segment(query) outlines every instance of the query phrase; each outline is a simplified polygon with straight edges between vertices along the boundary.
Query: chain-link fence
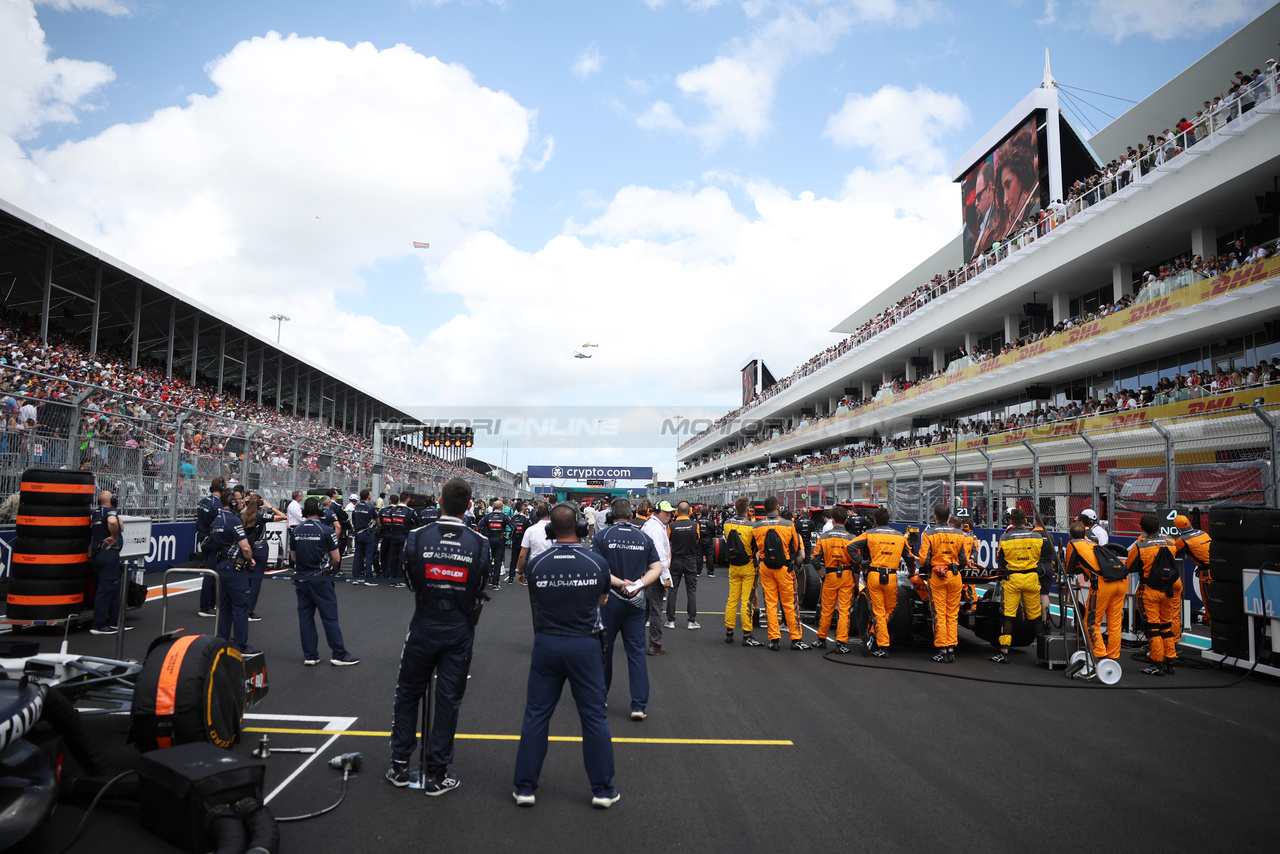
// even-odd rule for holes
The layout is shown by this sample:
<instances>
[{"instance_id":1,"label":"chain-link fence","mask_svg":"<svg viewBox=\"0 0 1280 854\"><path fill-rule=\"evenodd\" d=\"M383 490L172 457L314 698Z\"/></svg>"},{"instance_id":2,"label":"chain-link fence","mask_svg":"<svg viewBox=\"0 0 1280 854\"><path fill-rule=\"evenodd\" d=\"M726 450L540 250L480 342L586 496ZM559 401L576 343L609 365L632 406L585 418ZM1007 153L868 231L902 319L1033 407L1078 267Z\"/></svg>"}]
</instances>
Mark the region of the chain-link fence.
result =
<instances>
[{"instance_id":1,"label":"chain-link fence","mask_svg":"<svg viewBox=\"0 0 1280 854\"><path fill-rule=\"evenodd\" d=\"M0 499L17 491L22 471L32 467L92 470L99 487L116 491L123 512L171 521L188 519L213 478L219 476L257 491L274 506L284 506L294 492L337 488L345 496L380 483L383 492L438 494L445 481L459 475L468 481L477 497L533 497L531 492L447 463L391 438L377 454L371 441L338 431L318 422L303 422L283 413L250 422L211 411L182 408L132 395L122 390L89 386L23 370L8 370L0 378L0 394L20 390L8 404L0 439Z\"/></svg>"},{"instance_id":2,"label":"chain-link fence","mask_svg":"<svg viewBox=\"0 0 1280 854\"><path fill-rule=\"evenodd\" d=\"M952 443L754 476L744 479L681 487L675 497L697 503L728 503L738 496L777 495L783 507L829 505L835 501L871 501L886 505L896 521L925 523L934 504L965 505L979 525L999 524L1005 510L1015 505L1040 514L1048 528L1064 529L1084 509L1095 509L1116 534L1138 534L1140 515L1165 507L1184 507L1197 519L1213 504L1232 502L1280 505L1280 488L1273 471L1280 447L1280 405L1256 404L1210 409L1211 399L1203 413L1145 422L1140 411L1131 423L1079 431L1051 424L983 437L958 435Z\"/></svg>"}]
</instances>

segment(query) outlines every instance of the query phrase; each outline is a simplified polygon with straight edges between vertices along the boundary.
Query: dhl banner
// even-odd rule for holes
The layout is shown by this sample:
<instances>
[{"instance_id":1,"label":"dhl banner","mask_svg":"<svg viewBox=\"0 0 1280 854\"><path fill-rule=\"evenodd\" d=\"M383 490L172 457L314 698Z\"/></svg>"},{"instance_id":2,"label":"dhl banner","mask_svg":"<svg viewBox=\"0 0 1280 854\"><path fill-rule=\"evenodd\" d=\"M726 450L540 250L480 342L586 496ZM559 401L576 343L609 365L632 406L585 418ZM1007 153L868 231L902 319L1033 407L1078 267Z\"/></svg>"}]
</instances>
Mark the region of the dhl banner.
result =
<instances>
[{"instance_id":1,"label":"dhl banner","mask_svg":"<svg viewBox=\"0 0 1280 854\"><path fill-rule=\"evenodd\" d=\"M1120 331L1147 320L1214 300L1233 291L1280 277L1280 255L1257 262L1183 288L1168 295L1133 305L1129 308L943 376L924 381L900 393L877 399L846 413L810 425L752 449L757 452L768 445L796 439L846 421L906 402L919 396L992 373L1025 360L1056 352L1089 340ZM1280 402L1280 386L1217 395L1124 412L1118 412L960 441L958 451L1054 438L1086 431L1141 426L1157 419L1228 412L1261 397L1269 404ZM905 460L915 457L937 455L938 446L887 453L859 463ZM838 463L804 469L815 473L843 469L844 464ZM716 465L728 462L722 458Z\"/></svg>"}]
</instances>

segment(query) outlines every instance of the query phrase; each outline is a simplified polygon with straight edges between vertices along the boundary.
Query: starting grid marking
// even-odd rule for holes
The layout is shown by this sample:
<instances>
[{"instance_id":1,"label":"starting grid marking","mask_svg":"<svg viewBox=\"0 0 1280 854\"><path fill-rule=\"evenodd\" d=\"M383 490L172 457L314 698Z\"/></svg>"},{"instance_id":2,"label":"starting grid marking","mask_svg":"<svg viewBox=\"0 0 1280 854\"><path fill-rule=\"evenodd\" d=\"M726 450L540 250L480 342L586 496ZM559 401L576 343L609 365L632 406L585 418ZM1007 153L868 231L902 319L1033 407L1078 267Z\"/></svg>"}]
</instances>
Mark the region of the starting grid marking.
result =
<instances>
[{"instance_id":1,"label":"starting grid marking","mask_svg":"<svg viewBox=\"0 0 1280 854\"><path fill-rule=\"evenodd\" d=\"M612 743L628 744L698 745L705 746L794 746L794 742L789 740L713 739L612 737ZM245 727L244 732L249 733L315 735L327 734L333 731L328 728L321 729L274 727ZM498 734L468 734L460 733L454 736L458 740L499 741L519 741L520 735ZM328 721L354 721L354 718L333 718L278 715L271 716L246 714L244 718ZM343 729L334 733L334 736L374 737L387 738L391 736L391 731L370 731ZM557 742L581 743L582 737L550 736L548 741ZM416 733L416 737L421 737L421 733Z\"/></svg>"}]
</instances>

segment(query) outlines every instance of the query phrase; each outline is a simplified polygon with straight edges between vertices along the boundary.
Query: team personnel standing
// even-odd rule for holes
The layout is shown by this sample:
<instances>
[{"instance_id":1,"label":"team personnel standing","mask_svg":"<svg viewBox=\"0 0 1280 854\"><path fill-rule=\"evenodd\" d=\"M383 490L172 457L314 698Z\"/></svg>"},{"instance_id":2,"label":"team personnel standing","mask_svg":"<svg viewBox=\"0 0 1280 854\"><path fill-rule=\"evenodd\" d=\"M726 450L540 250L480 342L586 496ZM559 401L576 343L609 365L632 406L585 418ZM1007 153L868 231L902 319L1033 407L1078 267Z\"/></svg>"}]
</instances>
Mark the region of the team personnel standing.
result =
<instances>
[{"instance_id":1,"label":"team personnel standing","mask_svg":"<svg viewBox=\"0 0 1280 854\"><path fill-rule=\"evenodd\" d=\"M733 516L725 521L722 527L729 557L729 594L725 611L726 643L732 643L740 609L743 633L742 646L757 647L764 645L753 637L752 605L756 579L756 568L754 560L753 521L746 517L750 507L749 499L743 496L735 500Z\"/></svg>"},{"instance_id":2,"label":"team personnel standing","mask_svg":"<svg viewBox=\"0 0 1280 854\"><path fill-rule=\"evenodd\" d=\"M1139 519L1143 535L1130 546L1125 566L1139 574L1141 584L1138 595L1148 626L1150 664L1141 671L1146 674L1161 676L1174 674L1177 661L1177 643L1181 635L1181 608L1183 586L1176 560L1179 540L1159 536L1159 518L1153 514L1145 514Z\"/></svg>"},{"instance_id":3,"label":"team personnel standing","mask_svg":"<svg viewBox=\"0 0 1280 854\"><path fill-rule=\"evenodd\" d=\"M430 796L442 795L460 786L460 780L449 772L460 706L464 695L472 653L479 602L491 567L488 539L465 526L461 517L471 497L471 488L464 479L454 477L441 490L443 512L433 524L417 528L409 534L404 551L404 574L415 593L415 608L403 649L395 693L391 746L392 762L385 777L399 788L411 782L407 763L415 747L415 729L419 708L434 672L436 679L435 715L427 747L425 793Z\"/></svg>"},{"instance_id":4,"label":"team personnel standing","mask_svg":"<svg viewBox=\"0 0 1280 854\"><path fill-rule=\"evenodd\" d=\"M535 512L537 521L525 532L517 565L517 574L519 583L525 584L524 574L525 568L530 560L551 546L547 529L550 506L545 502L538 502Z\"/></svg>"},{"instance_id":5,"label":"team personnel standing","mask_svg":"<svg viewBox=\"0 0 1280 854\"><path fill-rule=\"evenodd\" d=\"M1086 509L1080 513L1077 520L1085 525L1089 538L1099 545L1106 545L1109 541L1109 535L1106 529L1100 523L1096 512L1091 509Z\"/></svg>"},{"instance_id":6,"label":"team personnel standing","mask_svg":"<svg viewBox=\"0 0 1280 854\"><path fill-rule=\"evenodd\" d=\"M698 574L697 561L699 537L699 524L692 518L690 505L682 500L677 507L676 516L669 524L667 530L671 551L671 569L672 587L667 596L665 628L674 628L678 594L682 581L686 584L688 630L699 629L700 625L697 621L696 594Z\"/></svg>"},{"instance_id":7,"label":"team personnel standing","mask_svg":"<svg viewBox=\"0 0 1280 854\"><path fill-rule=\"evenodd\" d=\"M1128 574L1112 579L1104 577L1098 553L1103 548L1087 537L1088 528L1078 520L1070 526L1067 548L1067 572L1070 577L1081 573L1088 578L1089 590L1085 615L1087 636L1095 658L1118 659L1121 651L1122 617L1128 586ZM1102 623L1105 618L1107 625L1107 638L1103 638Z\"/></svg>"},{"instance_id":8,"label":"team personnel standing","mask_svg":"<svg viewBox=\"0 0 1280 854\"><path fill-rule=\"evenodd\" d=\"M872 626L864 640L864 655L887 659L890 643L889 622L897 608L898 592L897 573L904 561L909 572L915 573L916 562L906 537L888 525L890 517L887 508L879 507L872 514L873 527L856 537L850 545L850 554L858 556L858 563L867 571L866 590L871 609Z\"/></svg>"},{"instance_id":9,"label":"team personnel standing","mask_svg":"<svg viewBox=\"0 0 1280 854\"><path fill-rule=\"evenodd\" d=\"M665 655L665 650L662 644L662 631L665 617L663 605L667 591L672 586L670 541L667 531L675 509L664 499L650 515L652 507L647 498L640 502L637 515L642 511L646 519L640 530L654 542L662 569L661 574L661 585L646 586L648 635L646 655Z\"/></svg>"},{"instance_id":10,"label":"team personnel standing","mask_svg":"<svg viewBox=\"0 0 1280 854\"><path fill-rule=\"evenodd\" d=\"M1042 606L1039 578L1039 566L1046 543L1041 533L1026 527L1026 514L1021 508L1013 507L1009 513L1011 526L1001 537L997 547L997 565L1004 577L1002 582L1003 624L999 640L1000 650L989 659L997 663L1006 663L1012 639L1013 623L1020 603L1027 619L1032 620L1037 636L1043 632Z\"/></svg>"},{"instance_id":11,"label":"team personnel standing","mask_svg":"<svg viewBox=\"0 0 1280 854\"><path fill-rule=\"evenodd\" d=\"M294 491L291 496L291 500L286 509L287 525L290 531L303 521L303 492L299 491Z\"/></svg>"},{"instance_id":12,"label":"team personnel standing","mask_svg":"<svg viewBox=\"0 0 1280 854\"><path fill-rule=\"evenodd\" d=\"M351 540L351 526L349 514L342 504L342 494L337 488L331 488L328 493L330 500L329 506L335 516L338 527L336 528L340 554L346 554Z\"/></svg>"},{"instance_id":13,"label":"team personnel standing","mask_svg":"<svg viewBox=\"0 0 1280 854\"><path fill-rule=\"evenodd\" d=\"M351 527L354 537L352 576L356 583L362 583L368 586L373 586L374 568L374 556L376 545L376 530L378 522L378 512L375 505L369 499L371 493L369 489L362 489L359 494L359 500L350 512Z\"/></svg>"},{"instance_id":14,"label":"team personnel standing","mask_svg":"<svg viewBox=\"0 0 1280 854\"><path fill-rule=\"evenodd\" d=\"M252 552L254 562L250 584L248 608L248 622L261 621L261 617L257 615L256 609L264 573L268 564L270 543L266 533L266 524L274 522L286 521L286 515L275 508L265 505L260 495L252 494L246 500L240 515Z\"/></svg>"},{"instance_id":15,"label":"team personnel standing","mask_svg":"<svg viewBox=\"0 0 1280 854\"><path fill-rule=\"evenodd\" d=\"M647 600L645 589L660 581L662 568L654 542L630 521L632 510L629 499L620 496L611 503L611 511L614 523L595 533L591 549L606 560L611 574L621 585L615 583L602 613L606 641L604 678L606 698L611 685L614 644L620 632L627 660L631 698L631 720L645 720L649 698L649 685L645 655L645 619Z\"/></svg>"},{"instance_id":16,"label":"team personnel standing","mask_svg":"<svg viewBox=\"0 0 1280 854\"><path fill-rule=\"evenodd\" d=\"M955 650L958 644L958 617L963 583L960 570L972 563L971 539L959 526L959 519L950 516L946 505L938 505L933 508L935 524L926 529L921 539L920 565L927 575L936 651L933 660L937 662L953 663Z\"/></svg>"},{"instance_id":17,"label":"team personnel standing","mask_svg":"<svg viewBox=\"0 0 1280 854\"><path fill-rule=\"evenodd\" d=\"M848 514L847 509L837 505L833 510L834 525L831 529L820 534L814 548L815 565L824 572L822 590L821 615L817 630L816 648L825 648L833 617L838 609L837 630L835 652L848 655L849 617L852 600L857 591L857 570L853 568L853 561L849 550L853 537L844 527Z\"/></svg>"},{"instance_id":18,"label":"team personnel standing","mask_svg":"<svg viewBox=\"0 0 1280 854\"><path fill-rule=\"evenodd\" d=\"M388 496L388 503L379 514L379 525L382 536L380 560L382 568L382 577L400 579L401 575L403 548L409 532L412 528L410 515L411 509L401 504L399 494L393 493Z\"/></svg>"},{"instance_id":19,"label":"team personnel standing","mask_svg":"<svg viewBox=\"0 0 1280 854\"><path fill-rule=\"evenodd\" d=\"M707 577L714 577L715 572L714 549L714 541L719 532L713 509L704 508L697 516L698 532L697 563L697 571L700 576L705 566Z\"/></svg>"},{"instance_id":20,"label":"team personnel standing","mask_svg":"<svg viewBox=\"0 0 1280 854\"><path fill-rule=\"evenodd\" d=\"M99 503L91 513L91 556L90 565L95 577L97 586L94 602L94 616L90 634L101 635L114 635L121 627L119 604L121 525L117 511L113 506L113 494L108 490L102 490L99 494ZM125 626L123 630L130 630L132 626Z\"/></svg>"},{"instance_id":21,"label":"team personnel standing","mask_svg":"<svg viewBox=\"0 0 1280 854\"><path fill-rule=\"evenodd\" d=\"M217 558L212 546L210 535L213 523L219 514L223 505L221 497L226 488L226 481L221 477L214 477L211 482L208 493L198 503L196 510L196 540L203 559L202 565L206 569L215 569ZM214 617L216 608L215 595L215 582L211 577L205 576L201 588L198 615L205 617Z\"/></svg>"},{"instance_id":22,"label":"team personnel standing","mask_svg":"<svg viewBox=\"0 0 1280 854\"><path fill-rule=\"evenodd\" d=\"M492 503L490 511L481 516L478 523L478 531L488 539L491 561L489 585L496 590L500 589L501 576L505 551L505 544L510 526L510 520L504 512L504 501L500 498L495 498Z\"/></svg>"},{"instance_id":23,"label":"team personnel standing","mask_svg":"<svg viewBox=\"0 0 1280 854\"><path fill-rule=\"evenodd\" d=\"M1195 575L1199 578L1201 601L1207 603L1212 580L1209 571L1209 556L1211 539L1207 533L1192 527L1190 519L1186 516L1179 514L1174 518L1174 525L1177 530L1178 546L1178 554L1189 558L1194 566ZM1205 622L1211 626L1211 622L1206 604L1205 611Z\"/></svg>"},{"instance_id":24,"label":"team personnel standing","mask_svg":"<svg viewBox=\"0 0 1280 854\"><path fill-rule=\"evenodd\" d=\"M313 666L319 662L318 639L314 619L318 610L331 653L331 664L340 666L359 664L359 659L346 650L338 618L337 603L333 580L326 572L338 563L337 541L332 529L319 520L319 502L313 497L308 497L303 504L304 521L294 529L291 544L291 561L295 567L297 576L295 590L298 609L301 643L304 655L304 665Z\"/></svg>"},{"instance_id":25,"label":"team personnel standing","mask_svg":"<svg viewBox=\"0 0 1280 854\"><path fill-rule=\"evenodd\" d=\"M511 549L506 582L510 585L515 584L519 560L523 545L524 534L530 525L530 521L525 512L526 503L521 500L516 502L514 512L509 520Z\"/></svg>"},{"instance_id":26,"label":"team personnel standing","mask_svg":"<svg viewBox=\"0 0 1280 854\"><path fill-rule=\"evenodd\" d=\"M803 510L796 514L794 522L797 534L806 551L810 549L813 544L812 536L813 530L813 524L810 516L808 512Z\"/></svg>"},{"instance_id":27,"label":"team personnel standing","mask_svg":"<svg viewBox=\"0 0 1280 854\"><path fill-rule=\"evenodd\" d=\"M776 651L780 649L780 631L777 606L781 603L790 638L790 645L793 650L807 650L811 647L802 640L802 630L795 614L794 595L793 560L804 557L804 549L792 524L778 516L776 495L766 497L763 507L765 518L757 520L753 528L753 545L761 583L764 589L769 644L768 649Z\"/></svg>"},{"instance_id":28,"label":"team personnel standing","mask_svg":"<svg viewBox=\"0 0 1280 854\"><path fill-rule=\"evenodd\" d=\"M223 491L223 506L211 526L211 538L217 561L216 566L221 585L216 635L225 639L233 639L243 654L255 654L259 651L248 646L248 621L251 575L254 565L252 550L240 517L231 508L234 494Z\"/></svg>"},{"instance_id":29,"label":"team personnel standing","mask_svg":"<svg viewBox=\"0 0 1280 854\"><path fill-rule=\"evenodd\" d=\"M600 640L600 609L608 603L610 587L622 580L611 577L605 558L582 546L577 531L577 511L569 504L560 504L550 512L550 529L555 541L552 547L535 558L527 568L530 587L536 600L534 644L528 682L527 699L514 773L514 799L519 806L533 806L547 747L550 719L568 680L582 726L583 757L596 808L609 808L621 798L613 784L614 756L606 714L605 679ZM636 593L635 582L628 582L626 588Z\"/></svg>"},{"instance_id":30,"label":"team personnel standing","mask_svg":"<svg viewBox=\"0 0 1280 854\"><path fill-rule=\"evenodd\" d=\"M419 520L422 525L430 524L436 520L439 515L439 511L436 498L432 495L428 495L425 501L425 505L419 513Z\"/></svg>"}]
</instances>

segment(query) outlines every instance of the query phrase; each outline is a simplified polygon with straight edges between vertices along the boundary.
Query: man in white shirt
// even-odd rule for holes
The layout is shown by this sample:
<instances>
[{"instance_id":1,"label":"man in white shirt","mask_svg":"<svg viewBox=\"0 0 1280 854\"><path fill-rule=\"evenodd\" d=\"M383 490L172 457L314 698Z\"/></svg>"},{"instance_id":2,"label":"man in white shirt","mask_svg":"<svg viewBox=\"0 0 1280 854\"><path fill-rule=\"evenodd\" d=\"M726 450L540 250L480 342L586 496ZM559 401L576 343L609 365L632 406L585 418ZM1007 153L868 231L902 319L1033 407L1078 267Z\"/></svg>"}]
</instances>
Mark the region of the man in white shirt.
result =
<instances>
[{"instance_id":1,"label":"man in white shirt","mask_svg":"<svg viewBox=\"0 0 1280 854\"><path fill-rule=\"evenodd\" d=\"M1091 509L1086 509L1080 514L1078 518L1089 530L1089 537L1095 540L1098 545L1106 545L1109 541L1109 536L1105 528L1099 523L1097 513Z\"/></svg>"},{"instance_id":2,"label":"man in white shirt","mask_svg":"<svg viewBox=\"0 0 1280 854\"><path fill-rule=\"evenodd\" d=\"M290 530L303 522L302 507L301 500L304 494L300 491L296 491L292 493L292 499L287 508L287 524Z\"/></svg>"},{"instance_id":3,"label":"man in white shirt","mask_svg":"<svg viewBox=\"0 0 1280 854\"><path fill-rule=\"evenodd\" d=\"M646 655L665 655L665 650L662 646L662 630L665 617L663 612L666 589L672 586L671 565L671 551L668 530L668 526L675 512L675 507L665 500L659 503L654 511L645 522L641 530L654 542L662 569L661 574L661 585L649 585L646 589L649 637ZM645 511L646 500L641 502L640 509Z\"/></svg>"},{"instance_id":4,"label":"man in white shirt","mask_svg":"<svg viewBox=\"0 0 1280 854\"><path fill-rule=\"evenodd\" d=\"M526 530L523 536L521 550L517 563L518 582L525 585L524 570L527 563L542 552L550 548L552 544L548 534L548 523L550 508L546 502L538 502L536 510L537 521Z\"/></svg>"}]
</instances>

